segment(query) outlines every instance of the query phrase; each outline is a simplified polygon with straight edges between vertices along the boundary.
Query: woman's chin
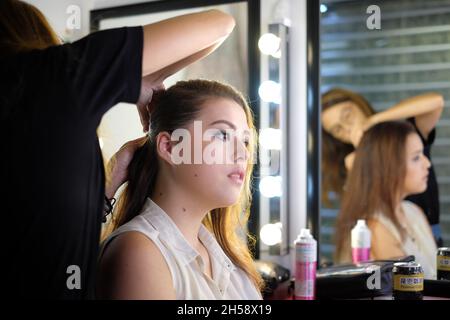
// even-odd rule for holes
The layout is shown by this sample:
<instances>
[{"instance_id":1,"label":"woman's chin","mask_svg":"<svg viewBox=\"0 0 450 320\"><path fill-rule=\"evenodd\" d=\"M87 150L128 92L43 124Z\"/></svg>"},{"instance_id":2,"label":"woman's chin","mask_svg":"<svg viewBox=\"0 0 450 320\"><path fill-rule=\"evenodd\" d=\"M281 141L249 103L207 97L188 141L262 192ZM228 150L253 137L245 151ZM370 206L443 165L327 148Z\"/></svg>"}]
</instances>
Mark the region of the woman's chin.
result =
<instances>
[{"instance_id":1,"label":"woman's chin","mask_svg":"<svg viewBox=\"0 0 450 320\"><path fill-rule=\"evenodd\" d=\"M218 207L229 207L234 205L238 202L239 198L239 195L232 195L230 194L225 197L222 197L220 200L221 205Z\"/></svg>"},{"instance_id":2,"label":"woman's chin","mask_svg":"<svg viewBox=\"0 0 450 320\"><path fill-rule=\"evenodd\" d=\"M408 195L415 195L420 194L426 191L427 187L426 183L425 185L419 188L417 188L408 192Z\"/></svg>"}]
</instances>

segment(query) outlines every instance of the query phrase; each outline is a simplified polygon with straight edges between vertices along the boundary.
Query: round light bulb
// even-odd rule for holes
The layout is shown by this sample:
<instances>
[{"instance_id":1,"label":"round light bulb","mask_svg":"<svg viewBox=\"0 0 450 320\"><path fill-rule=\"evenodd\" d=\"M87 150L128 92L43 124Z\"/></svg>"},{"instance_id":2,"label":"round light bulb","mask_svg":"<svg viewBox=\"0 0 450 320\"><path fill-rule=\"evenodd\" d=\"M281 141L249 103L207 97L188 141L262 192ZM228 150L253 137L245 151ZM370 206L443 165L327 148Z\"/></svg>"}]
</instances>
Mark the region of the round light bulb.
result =
<instances>
[{"instance_id":1,"label":"round light bulb","mask_svg":"<svg viewBox=\"0 0 450 320\"><path fill-rule=\"evenodd\" d=\"M281 243L282 239L282 226L280 222L273 224L266 224L262 227L260 231L260 235L261 241L265 244L269 246L272 246Z\"/></svg>"},{"instance_id":2,"label":"round light bulb","mask_svg":"<svg viewBox=\"0 0 450 320\"><path fill-rule=\"evenodd\" d=\"M282 55L281 50L281 49L279 50L275 53L271 55L273 57L277 59L280 59Z\"/></svg>"},{"instance_id":3,"label":"round light bulb","mask_svg":"<svg viewBox=\"0 0 450 320\"><path fill-rule=\"evenodd\" d=\"M259 40L258 42L258 46L260 50L263 54L270 55L274 54L279 50L281 42L281 39L275 35L271 33L267 33L263 35L262 35Z\"/></svg>"},{"instance_id":4,"label":"round light bulb","mask_svg":"<svg viewBox=\"0 0 450 320\"><path fill-rule=\"evenodd\" d=\"M281 87L279 83L269 80L268 81L264 81L260 86L258 92L261 99L266 102L272 102L278 104L282 103L281 102Z\"/></svg>"},{"instance_id":5,"label":"round light bulb","mask_svg":"<svg viewBox=\"0 0 450 320\"><path fill-rule=\"evenodd\" d=\"M260 146L268 150L281 150L282 139L281 130L279 129L269 128L265 128L260 130L259 139Z\"/></svg>"},{"instance_id":6,"label":"round light bulb","mask_svg":"<svg viewBox=\"0 0 450 320\"><path fill-rule=\"evenodd\" d=\"M270 198L277 197L281 197L282 193L282 191L281 176L267 176L262 178L259 185L259 189L261 193L264 197Z\"/></svg>"}]
</instances>

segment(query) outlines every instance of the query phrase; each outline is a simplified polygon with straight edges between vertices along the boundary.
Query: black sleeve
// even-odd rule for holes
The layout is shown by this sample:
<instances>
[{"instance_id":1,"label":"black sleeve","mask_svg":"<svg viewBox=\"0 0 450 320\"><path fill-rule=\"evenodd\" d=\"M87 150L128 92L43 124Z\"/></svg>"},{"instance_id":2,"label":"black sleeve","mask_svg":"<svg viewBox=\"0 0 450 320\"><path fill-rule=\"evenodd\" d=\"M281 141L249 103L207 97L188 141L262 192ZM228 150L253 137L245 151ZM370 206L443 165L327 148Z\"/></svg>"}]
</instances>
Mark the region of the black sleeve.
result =
<instances>
[{"instance_id":1,"label":"black sleeve","mask_svg":"<svg viewBox=\"0 0 450 320\"><path fill-rule=\"evenodd\" d=\"M425 147L431 146L434 143L436 134L436 130L434 127L433 129L429 134L427 139L425 139L420 131L417 127L415 119L415 117L412 117L407 119L407 121L411 123L414 127L419 135Z\"/></svg>"},{"instance_id":2,"label":"black sleeve","mask_svg":"<svg viewBox=\"0 0 450 320\"><path fill-rule=\"evenodd\" d=\"M36 52L29 66L34 69L31 73L39 80L44 82L34 85L40 88L45 88L48 97L45 105L53 115L57 114L60 119L67 115L71 118L77 118L97 125L104 113L119 102L136 103L139 98L142 74L143 27L125 27L95 32L73 43L56 46Z\"/></svg>"}]
</instances>

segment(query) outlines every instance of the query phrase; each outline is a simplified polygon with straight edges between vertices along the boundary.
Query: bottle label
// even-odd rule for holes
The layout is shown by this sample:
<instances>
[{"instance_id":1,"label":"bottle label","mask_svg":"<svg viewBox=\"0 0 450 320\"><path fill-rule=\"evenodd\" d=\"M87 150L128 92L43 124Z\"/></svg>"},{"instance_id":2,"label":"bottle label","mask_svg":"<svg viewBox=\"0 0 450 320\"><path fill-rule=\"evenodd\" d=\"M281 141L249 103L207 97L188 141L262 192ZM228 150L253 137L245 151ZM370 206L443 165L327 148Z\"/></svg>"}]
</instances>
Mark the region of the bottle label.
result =
<instances>
[{"instance_id":1,"label":"bottle label","mask_svg":"<svg viewBox=\"0 0 450 320\"><path fill-rule=\"evenodd\" d=\"M315 242L307 242L303 243L296 243L296 257L295 280L295 299L300 300L314 300L315 296L315 285L317 261L317 247Z\"/></svg>"},{"instance_id":2,"label":"bottle label","mask_svg":"<svg viewBox=\"0 0 450 320\"><path fill-rule=\"evenodd\" d=\"M315 296L315 288L316 270L317 262L302 262L296 261L295 286L295 299L300 300L314 300Z\"/></svg>"},{"instance_id":3,"label":"bottle label","mask_svg":"<svg viewBox=\"0 0 450 320\"><path fill-rule=\"evenodd\" d=\"M355 248L357 247L360 248L365 248L370 247L371 243L371 235L369 230L366 231L368 232L357 231L359 230L353 230L351 233L351 246Z\"/></svg>"},{"instance_id":4,"label":"bottle label","mask_svg":"<svg viewBox=\"0 0 450 320\"><path fill-rule=\"evenodd\" d=\"M315 248L317 248L315 243L297 243L296 246L296 261L307 262L316 262L317 260L317 252L316 254L317 249Z\"/></svg>"},{"instance_id":5,"label":"bottle label","mask_svg":"<svg viewBox=\"0 0 450 320\"><path fill-rule=\"evenodd\" d=\"M355 263L364 262L370 260L370 248L352 248L352 257L353 263Z\"/></svg>"},{"instance_id":6,"label":"bottle label","mask_svg":"<svg viewBox=\"0 0 450 320\"><path fill-rule=\"evenodd\" d=\"M419 274L413 275L403 275L395 274L394 277L394 290L399 291L415 292L419 291L423 291L423 273Z\"/></svg>"},{"instance_id":7,"label":"bottle label","mask_svg":"<svg viewBox=\"0 0 450 320\"><path fill-rule=\"evenodd\" d=\"M450 257L444 256L437 256L437 269L441 271L450 271Z\"/></svg>"}]
</instances>

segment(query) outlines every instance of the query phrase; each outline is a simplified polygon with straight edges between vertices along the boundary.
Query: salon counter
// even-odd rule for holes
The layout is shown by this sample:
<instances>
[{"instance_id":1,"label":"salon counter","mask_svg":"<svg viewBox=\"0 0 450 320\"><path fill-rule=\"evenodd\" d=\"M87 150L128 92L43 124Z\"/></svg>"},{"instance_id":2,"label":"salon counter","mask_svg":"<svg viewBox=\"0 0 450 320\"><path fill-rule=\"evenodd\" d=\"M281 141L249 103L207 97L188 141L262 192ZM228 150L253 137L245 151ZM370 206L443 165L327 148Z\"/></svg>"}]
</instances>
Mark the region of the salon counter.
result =
<instances>
[{"instance_id":1,"label":"salon counter","mask_svg":"<svg viewBox=\"0 0 450 320\"><path fill-rule=\"evenodd\" d=\"M450 281L425 280L424 287L425 288L423 300L450 300ZM274 291L269 295L265 296L264 300L294 300L294 280L292 277L290 280L280 283ZM385 295L370 297L361 297L343 298L323 297L317 300L393 300L392 294L387 294L389 295Z\"/></svg>"}]
</instances>

